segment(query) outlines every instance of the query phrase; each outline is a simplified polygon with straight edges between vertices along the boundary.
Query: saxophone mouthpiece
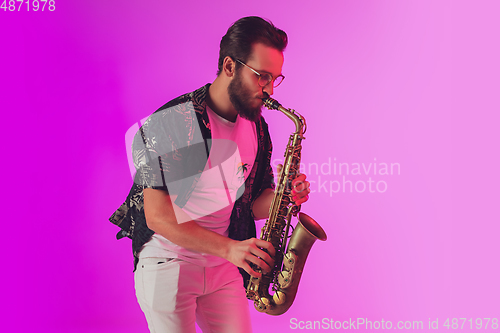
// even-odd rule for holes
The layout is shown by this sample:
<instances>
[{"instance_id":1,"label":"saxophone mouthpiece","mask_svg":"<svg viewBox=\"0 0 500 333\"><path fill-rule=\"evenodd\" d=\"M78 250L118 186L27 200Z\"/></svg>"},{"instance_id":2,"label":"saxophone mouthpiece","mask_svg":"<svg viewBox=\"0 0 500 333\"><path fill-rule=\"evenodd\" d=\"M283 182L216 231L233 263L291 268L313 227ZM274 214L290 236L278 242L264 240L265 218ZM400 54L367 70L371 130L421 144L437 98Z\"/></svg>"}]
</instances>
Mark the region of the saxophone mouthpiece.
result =
<instances>
[{"instance_id":1,"label":"saxophone mouthpiece","mask_svg":"<svg viewBox=\"0 0 500 333\"><path fill-rule=\"evenodd\" d=\"M278 101L272 98L265 92L264 91L264 96L262 99L264 103L265 106L269 109L271 109L278 110L281 105Z\"/></svg>"}]
</instances>

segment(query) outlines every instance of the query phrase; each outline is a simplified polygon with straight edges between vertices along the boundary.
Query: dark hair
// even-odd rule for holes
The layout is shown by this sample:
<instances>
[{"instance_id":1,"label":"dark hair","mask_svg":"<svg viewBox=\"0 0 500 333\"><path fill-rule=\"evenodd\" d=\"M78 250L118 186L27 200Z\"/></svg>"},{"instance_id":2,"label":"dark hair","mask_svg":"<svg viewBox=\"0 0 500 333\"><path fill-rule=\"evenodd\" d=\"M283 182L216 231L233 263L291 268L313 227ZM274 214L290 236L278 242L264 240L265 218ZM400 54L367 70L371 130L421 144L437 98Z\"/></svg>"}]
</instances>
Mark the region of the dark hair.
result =
<instances>
[{"instance_id":1,"label":"dark hair","mask_svg":"<svg viewBox=\"0 0 500 333\"><path fill-rule=\"evenodd\" d=\"M244 62L247 61L252 51L252 45L255 43L262 43L267 46L273 47L281 52L286 48L288 41L286 33L282 30L275 27L271 22L255 16L251 16L242 18L235 22L228 30L221 40L220 47L217 76L221 73L224 60L226 56L230 56L234 60L238 59Z\"/></svg>"}]
</instances>

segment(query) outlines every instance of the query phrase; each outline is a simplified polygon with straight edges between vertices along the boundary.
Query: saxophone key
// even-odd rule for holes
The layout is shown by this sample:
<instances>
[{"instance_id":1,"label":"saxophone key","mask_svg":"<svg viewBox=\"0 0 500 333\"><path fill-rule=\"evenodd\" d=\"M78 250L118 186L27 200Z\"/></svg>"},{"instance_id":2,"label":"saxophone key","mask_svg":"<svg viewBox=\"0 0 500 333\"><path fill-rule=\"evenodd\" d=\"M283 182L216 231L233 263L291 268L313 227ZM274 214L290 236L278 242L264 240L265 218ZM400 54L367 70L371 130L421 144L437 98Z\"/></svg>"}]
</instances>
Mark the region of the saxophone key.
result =
<instances>
[{"instance_id":1,"label":"saxophone key","mask_svg":"<svg viewBox=\"0 0 500 333\"><path fill-rule=\"evenodd\" d=\"M270 302L268 298L260 298L259 300L254 303L254 305L257 311L261 312L265 312L268 308L270 304Z\"/></svg>"},{"instance_id":2,"label":"saxophone key","mask_svg":"<svg viewBox=\"0 0 500 333\"><path fill-rule=\"evenodd\" d=\"M285 271L281 271L278 277L278 282L281 288L284 289L285 289L290 286L290 285L292 281L292 277L291 272L284 270Z\"/></svg>"},{"instance_id":3,"label":"saxophone key","mask_svg":"<svg viewBox=\"0 0 500 333\"><path fill-rule=\"evenodd\" d=\"M274 301L276 305L280 305L284 304L286 300L286 294L279 290L275 292L273 296L273 301Z\"/></svg>"},{"instance_id":4,"label":"saxophone key","mask_svg":"<svg viewBox=\"0 0 500 333\"><path fill-rule=\"evenodd\" d=\"M285 255L283 264L287 271L293 270L294 265L297 260L297 257L295 253L291 251L288 251Z\"/></svg>"}]
</instances>

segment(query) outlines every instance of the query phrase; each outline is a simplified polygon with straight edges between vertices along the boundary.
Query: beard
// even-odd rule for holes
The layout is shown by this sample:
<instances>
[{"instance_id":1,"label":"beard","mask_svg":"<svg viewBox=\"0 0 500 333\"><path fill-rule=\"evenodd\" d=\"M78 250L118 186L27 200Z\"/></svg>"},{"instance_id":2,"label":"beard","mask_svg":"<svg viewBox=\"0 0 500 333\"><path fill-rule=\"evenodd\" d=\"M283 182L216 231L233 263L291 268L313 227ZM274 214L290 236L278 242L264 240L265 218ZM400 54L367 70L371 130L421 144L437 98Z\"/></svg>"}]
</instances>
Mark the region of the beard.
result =
<instances>
[{"instance_id":1,"label":"beard","mask_svg":"<svg viewBox=\"0 0 500 333\"><path fill-rule=\"evenodd\" d=\"M262 104L257 107L251 107L255 102L255 97L253 97L251 92L244 86L238 71L236 73L234 79L230 83L228 87L228 94L231 102L233 106L240 116L243 118L253 122L257 122L260 118L261 114L261 110Z\"/></svg>"}]
</instances>

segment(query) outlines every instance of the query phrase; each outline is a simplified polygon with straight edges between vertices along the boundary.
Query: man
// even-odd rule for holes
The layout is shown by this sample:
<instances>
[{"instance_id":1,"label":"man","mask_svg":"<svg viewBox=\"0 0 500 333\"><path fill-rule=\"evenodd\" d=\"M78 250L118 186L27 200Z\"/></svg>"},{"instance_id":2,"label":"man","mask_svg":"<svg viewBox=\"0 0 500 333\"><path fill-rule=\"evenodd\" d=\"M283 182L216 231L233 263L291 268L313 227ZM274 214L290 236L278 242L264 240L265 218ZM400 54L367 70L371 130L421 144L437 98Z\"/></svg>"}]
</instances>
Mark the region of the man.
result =
<instances>
[{"instance_id":1,"label":"man","mask_svg":"<svg viewBox=\"0 0 500 333\"><path fill-rule=\"evenodd\" d=\"M262 99L273 94L273 90L282 80L283 51L288 43L286 33L259 17L245 17L234 23L221 41L217 77L212 84L180 97L166 104L149 117L135 137L132 152L137 170L133 186L125 202L109 220L122 228L117 238L131 237L135 260L135 287L139 303L145 314L151 332L195 332L195 320L204 332L250 332L251 327L244 287L249 275L260 276L254 267L259 267L266 273L273 268L274 247L269 243L255 238L255 219L267 218L274 191L273 173L270 165L271 143L266 123L261 115ZM308 199L309 185L303 174L293 180L293 199L298 206ZM244 284L237 266L245 278Z\"/></svg>"}]
</instances>

